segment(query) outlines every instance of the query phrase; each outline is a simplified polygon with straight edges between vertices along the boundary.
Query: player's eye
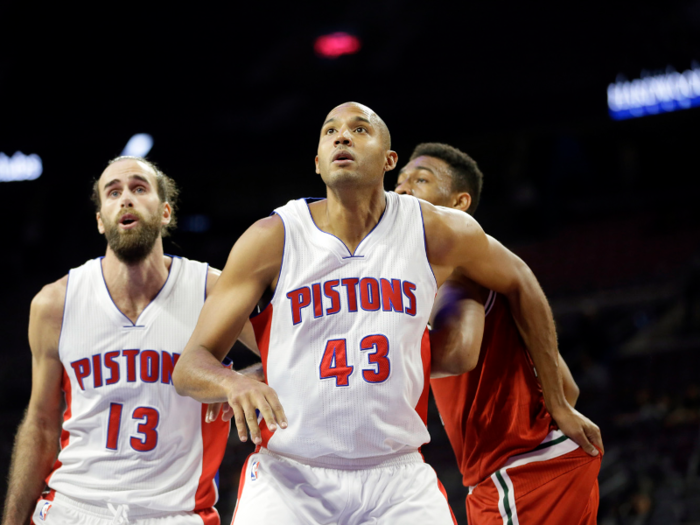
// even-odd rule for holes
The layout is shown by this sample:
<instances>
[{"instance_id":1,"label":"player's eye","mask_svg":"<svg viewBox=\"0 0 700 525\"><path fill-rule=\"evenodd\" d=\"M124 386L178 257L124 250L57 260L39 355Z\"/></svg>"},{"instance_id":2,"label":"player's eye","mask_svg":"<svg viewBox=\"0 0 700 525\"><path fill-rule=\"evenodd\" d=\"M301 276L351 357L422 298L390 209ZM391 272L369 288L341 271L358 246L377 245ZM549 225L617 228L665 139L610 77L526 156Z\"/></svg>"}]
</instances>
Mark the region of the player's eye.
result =
<instances>
[{"instance_id":1,"label":"player's eye","mask_svg":"<svg viewBox=\"0 0 700 525\"><path fill-rule=\"evenodd\" d=\"M366 132L366 128L360 126L354 129L356 130L354 131L359 132Z\"/></svg>"},{"instance_id":2,"label":"player's eye","mask_svg":"<svg viewBox=\"0 0 700 525\"><path fill-rule=\"evenodd\" d=\"M335 129L334 128L331 128L327 129L325 133L327 134L331 134L335 132Z\"/></svg>"},{"instance_id":3,"label":"player's eye","mask_svg":"<svg viewBox=\"0 0 700 525\"><path fill-rule=\"evenodd\" d=\"M133 190L137 193L145 193L145 188L140 186Z\"/></svg>"},{"instance_id":4,"label":"player's eye","mask_svg":"<svg viewBox=\"0 0 700 525\"><path fill-rule=\"evenodd\" d=\"M111 197L118 197L119 195L119 191L117 190L113 190L108 193L108 195Z\"/></svg>"},{"instance_id":5,"label":"player's eye","mask_svg":"<svg viewBox=\"0 0 700 525\"><path fill-rule=\"evenodd\" d=\"M418 182L422 183L426 183L429 182L425 179L423 178L419 178L415 181Z\"/></svg>"}]
</instances>

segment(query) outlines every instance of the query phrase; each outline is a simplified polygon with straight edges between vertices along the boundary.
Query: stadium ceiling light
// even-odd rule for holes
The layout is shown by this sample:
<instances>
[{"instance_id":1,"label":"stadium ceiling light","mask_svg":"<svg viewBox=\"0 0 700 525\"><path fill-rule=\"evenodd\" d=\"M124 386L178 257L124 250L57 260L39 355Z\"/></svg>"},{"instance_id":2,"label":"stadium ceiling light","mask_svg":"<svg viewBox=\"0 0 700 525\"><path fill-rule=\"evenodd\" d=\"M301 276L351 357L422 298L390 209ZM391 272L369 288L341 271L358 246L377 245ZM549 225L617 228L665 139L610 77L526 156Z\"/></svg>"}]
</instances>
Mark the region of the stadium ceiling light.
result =
<instances>
[{"instance_id":1,"label":"stadium ceiling light","mask_svg":"<svg viewBox=\"0 0 700 525\"><path fill-rule=\"evenodd\" d=\"M123 156L145 157L149 153L153 146L153 138L150 134L144 133L139 133L132 136L127 143L121 154Z\"/></svg>"},{"instance_id":2,"label":"stadium ceiling light","mask_svg":"<svg viewBox=\"0 0 700 525\"><path fill-rule=\"evenodd\" d=\"M4 182L30 180L34 180L40 177L43 172L43 164L41 158L36 154L25 155L21 151L17 151L9 158L6 154L0 152L0 182Z\"/></svg>"},{"instance_id":3,"label":"stadium ceiling light","mask_svg":"<svg viewBox=\"0 0 700 525\"><path fill-rule=\"evenodd\" d=\"M609 84L607 92L608 104L610 116L615 120L619 120L685 109L700 105L700 65L694 62L691 69L679 73L669 66L665 73L655 74L642 73L641 78L630 81L619 79L614 83Z\"/></svg>"},{"instance_id":4,"label":"stadium ceiling light","mask_svg":"<svg viewBox=\"0 0 700 525\"><path fill-rule=\"evenodd\" d=\"M325 58L335 59L343 55L357 53L361 47L360 41L357 37L344 32L336 32L331 34L318 37L315 42L314 49L318 56Z\"/></svg>"}]
</instances>

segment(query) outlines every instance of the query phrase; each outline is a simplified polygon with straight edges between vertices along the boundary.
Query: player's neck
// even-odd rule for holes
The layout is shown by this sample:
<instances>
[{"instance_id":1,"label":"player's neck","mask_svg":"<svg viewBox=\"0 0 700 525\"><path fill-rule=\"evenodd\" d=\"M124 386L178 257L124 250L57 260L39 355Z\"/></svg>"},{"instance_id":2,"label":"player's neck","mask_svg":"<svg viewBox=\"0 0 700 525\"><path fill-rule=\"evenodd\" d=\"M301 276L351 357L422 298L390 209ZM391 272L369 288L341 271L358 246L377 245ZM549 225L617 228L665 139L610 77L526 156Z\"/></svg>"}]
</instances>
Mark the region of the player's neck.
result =
<instances>
[{"instance_id":1,"label":"player's neck","mask_svg":"<svg viewBox=\"0 0 700 525\"><path fill-rule=\"evenodd\" d=\"M359 244L378 223L386 207L386 199L383 188L379 186L371 188L354 189L347 191L328 188L325 206L317 208L317 213L313 215L317 225L322 230L332 234L342 240L353 254Z\"/></svg>"},{"instance_id":2,"label":"player's neck","mask_svg":"<svg viewBox=\"0 0 700 525\"><path fill-rule=\"evenodd\" d=\"M119 309L135 323L141 313L156 296L167 280L170 266L172 259L164 256L162 243L159 239L149 255L142 261L132 265L124 263L118 259L113 251L108 247L106 255L102 260L102 267L106 285L113 300Z\"/></svg>"}]
</instances>

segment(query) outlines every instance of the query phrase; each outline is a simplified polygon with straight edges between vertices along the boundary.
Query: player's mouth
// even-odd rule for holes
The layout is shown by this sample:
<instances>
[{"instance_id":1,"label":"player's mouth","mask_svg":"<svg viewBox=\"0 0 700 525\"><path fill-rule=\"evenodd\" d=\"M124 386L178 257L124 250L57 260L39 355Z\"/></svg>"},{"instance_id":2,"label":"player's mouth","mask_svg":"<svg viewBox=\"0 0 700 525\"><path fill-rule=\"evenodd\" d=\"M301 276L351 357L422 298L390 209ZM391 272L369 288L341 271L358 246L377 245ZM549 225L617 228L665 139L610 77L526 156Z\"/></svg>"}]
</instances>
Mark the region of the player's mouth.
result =
<instances>
[{"instance_id":1,"label":"player's mouth","mask_svg":"<svg viewBox=\"0 0 700 525\"><path fill-rule=\"evenodd\" d=\"M118 222L122 229L131 229L135 227L138 223L139 219L135 214L127 213L120 217Z\"/></svg>"},{"instance_id":2,"label":"player's mouth","mask_svg":"<svg viewBox=\"0 0 700 525\"><path fill-rule=\"evenodd\" d=\"M354 156L349 151L345 150L339 150L333 155L332 159L332 163L336 165L343 165L348 164L355 161Z\"/></svg>"}]
</instances>

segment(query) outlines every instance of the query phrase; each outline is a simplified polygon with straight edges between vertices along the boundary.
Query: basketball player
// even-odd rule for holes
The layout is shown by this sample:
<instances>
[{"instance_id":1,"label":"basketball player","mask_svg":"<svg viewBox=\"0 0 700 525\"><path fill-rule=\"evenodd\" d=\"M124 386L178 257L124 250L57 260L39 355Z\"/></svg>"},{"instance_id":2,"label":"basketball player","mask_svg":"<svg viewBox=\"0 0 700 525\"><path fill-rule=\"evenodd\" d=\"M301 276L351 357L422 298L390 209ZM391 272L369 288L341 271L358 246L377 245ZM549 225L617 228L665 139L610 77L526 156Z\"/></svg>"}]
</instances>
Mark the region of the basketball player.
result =
<instances>
[{"instance_id":1,"label":"basketball player","mask_svg":"<svg viewBox=\"0 0 700 525\"><path fill-rule=\"evenodd\" d=\"M598 506L598 476L601 456L587 453L558 429L547 408L532 360L519 334L518 326L506 297L463 277L459 283L450 283L441 289L439 303L444 295L460 296L460 300L478 303L486 314L481 349L476 352L467 351L472 371L461 375L431 380L433 393L447 433L456 455L465 486L470 487L466 503L469 525L522 524L595 524ZM444 144L426 143L416 147L408 163L400 172L396 188L396 193L412 195L434 204L473 214L479 202L483 177L475 162L462 151ZM454 317L437 313L438 330L470 330L484 322L474 308ZM567 400L573 406L579 391L562 359L560 363ZM463 337L442 334L446 347L435 351L459 352L455 344ZM463 321L462 326L449 326L456 321Z\"/></svg>"},{"instance_id":2,"label":"basketball player","mask_svg":"<svg viewBox=\"0 0 700 525\"><path fill-rule=\"evenodd\" d=\"M424 463L418 449L430 439L425 425L430 367L427 322L439 286L456 270L488 287L510 295L519 308L527 344L539 350L536 361L549 402L572 434L584 441L596 428L564 401L559 374L553 322L544 296L526 266L485 234L470 216L382 190L384 173L395 168L398 156L391 149L389 130L374 111L358 103L345 103L331 110L321 129L315 168L327 186L327 199L293 201L248 229L235 244L217 286L205 304L193 334L174 372L177 391L205 403L229 401L240 438L245 441L247 429L258 447L244 468L234 524L271 523L300 524L360 523L431 524L453 523L453 517L433 470ZM268 384L263 384L222 368L220 363L266 289L273 292L269 305L252 319ZM460 373L460 364L445 363L445 372ZM256 408L264 421L258 424Z\"/></svg>"},{"instance_id":3,"label":"basketball player","mask_svg":"<svg viewBox=\"0 0 700 525\"><path fill-rule=\"evenodd\" d=\"M220 274L203 263L164 255L162 239L175 224L174 209L178 192L172 180L143 158L119 157L111 161L93 188L98 230L108 238L106 256L89 261L57 281L44 287L32 301L29 328L33 373L31 400L16 437L3 520L3 525L43 524L92 524L127 523L147 525L185 524L216 525L221 521L213 506L218 496L214 478L222 459L230 425L220 420L204 425L204 405L176 394L171 378L172 370L193 329L205 299ZM51 490L36 503L46 483ZM61 426L61 402L64 397L66 405ZM61 453L56 457L60 426Z\"/></svg>"}]
</instances>

